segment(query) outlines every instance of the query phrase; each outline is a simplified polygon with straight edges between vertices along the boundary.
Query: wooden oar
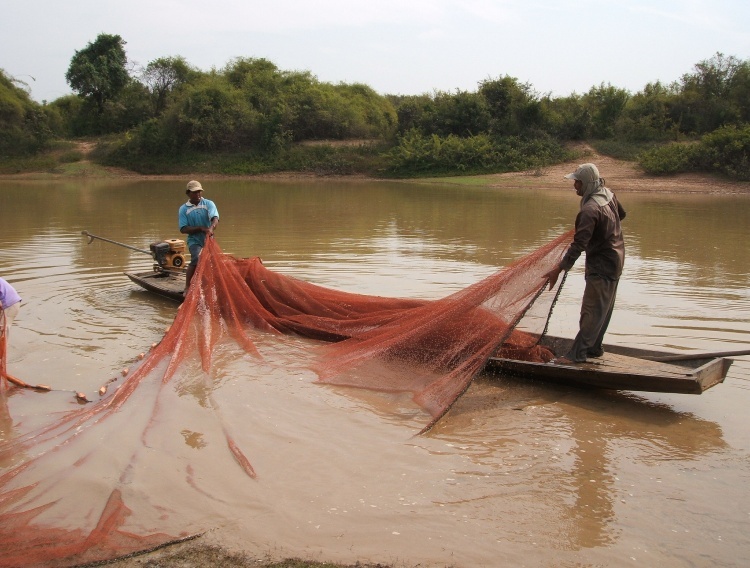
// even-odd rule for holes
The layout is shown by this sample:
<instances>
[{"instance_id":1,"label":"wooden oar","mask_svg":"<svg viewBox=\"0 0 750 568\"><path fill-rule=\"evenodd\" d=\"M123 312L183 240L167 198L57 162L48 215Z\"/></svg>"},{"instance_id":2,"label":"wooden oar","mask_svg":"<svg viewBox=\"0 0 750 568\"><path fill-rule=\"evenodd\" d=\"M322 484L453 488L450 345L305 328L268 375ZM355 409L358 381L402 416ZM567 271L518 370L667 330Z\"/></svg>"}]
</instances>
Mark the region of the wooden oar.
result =
<instances>
[{"instance_id":1,"label":"wooden oar","mask_svg":"<svg viewBox=\"0 0 750 568\"><path fill-rule=\"evenodd\" d=\"M745 349L745 350L699 353L679 354L664 356L649 357L647 356L641 358L659 362L683 361L699 359L725 358L729 358L746 355L750 355L750 349Z\"/></svg>"}]
</instances>

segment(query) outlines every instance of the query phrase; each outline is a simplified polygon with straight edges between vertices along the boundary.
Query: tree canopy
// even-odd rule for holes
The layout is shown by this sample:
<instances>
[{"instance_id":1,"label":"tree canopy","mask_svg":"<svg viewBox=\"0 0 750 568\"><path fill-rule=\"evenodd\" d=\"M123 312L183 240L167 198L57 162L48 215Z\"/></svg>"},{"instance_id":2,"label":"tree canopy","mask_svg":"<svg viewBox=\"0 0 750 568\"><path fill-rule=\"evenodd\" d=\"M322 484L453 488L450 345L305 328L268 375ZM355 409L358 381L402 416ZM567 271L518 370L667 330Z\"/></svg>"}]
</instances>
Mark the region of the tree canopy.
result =
<instances>
[{"instance_id":1,"label":"tree canopy","mask_svg":"<svg viewBox=\"0 0 750 568\"><path fill-rule=\"evenodd\" d=\"M80 95L86 97L91 97L95 102L99 113L103 113L105 102L117 96L131 80L127 68L127 59L124 47L126 43L119 35L101 34L94 41L89 43L84 49L75 52L66 75L66 79L72 89Z\"/></svg>"},{"instance_id":2,"label":"tree canopy","mask_svg":"<svg viewBox=\"0 0 750 568\"><path fill-rule=\"evenodd\" d=\"M23 87L25 83L8 74L0 68L0 156L28 154L45 149L53 136L52 125L54 118L48 110L32 101L28 93Z\"/></svg>"},{"instance_id":3,"label":"tree canopy","mask_svg":"<svg viewBox=\"0 0 750 568\"><path fill-rule=\"evenodd\" d=\"M191 75L195 72L182 56L176 57L162 57L148 63L142 75L143 81L152 94L155 114L160 115L166 107L168 95L182 84L186 83Z\"/></svg>"},{"instance_id":4,"label":"tree canopy","mask_svg":"<svg viewBox=\"0 0 750 568\"><path fill-rule=\"evenodd\" d=\"M564 144L571 140L606 140L645 145L691 142L718 132L703 148L714 157L728 153L733 140L742 151L732 157L731 175L750 177L746 130L750 119L750 62L718 53L694 66L693 70L670 84L651 82L635 94L605 82L584 92L560 97L537 93L531 85L507 74L479 81L476 90L439 91L414 95L380 95L367 85L323 82L309 71L286 71L264 58L236 57L222 68L201 71L179 56L159 57L149 62L138 76L130 76L124 41L119 35L101 34L72 57L66 78L78 97L64 97L40 108L8 77L0 81L0 120L16 138L27 140L17 148L42 148L52 132L72 136L122 132L121 153L125 167L157 156L174 158L196 152L218 152L275 155L290 151L297 143L320 140L377 140L382 146L386 165L380 169L422 171L502 171L515 168L539 167L564 157ZM675 168L706 168L707 158L698 159L682 147L667 155L650 153L651 171L671 171Z\"/></svg>"}]
</instances>

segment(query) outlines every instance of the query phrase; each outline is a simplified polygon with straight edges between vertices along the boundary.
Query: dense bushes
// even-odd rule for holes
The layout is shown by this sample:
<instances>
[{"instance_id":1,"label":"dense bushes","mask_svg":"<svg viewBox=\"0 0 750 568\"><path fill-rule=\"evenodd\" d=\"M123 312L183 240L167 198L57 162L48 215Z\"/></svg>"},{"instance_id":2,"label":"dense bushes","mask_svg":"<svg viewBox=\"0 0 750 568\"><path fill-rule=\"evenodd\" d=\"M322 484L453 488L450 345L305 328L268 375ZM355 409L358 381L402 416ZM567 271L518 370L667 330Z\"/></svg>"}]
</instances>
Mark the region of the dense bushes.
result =
<instances>
[{"instance_id":1,"label":"dense bushes","mask_svg":"<svg viewBox=\"0 0 750 568\"><path fill-rule=\"evenodd\" d=\"M240 150L256 152L278 152L294 142L321 139L339 140L356 138L371 139L389 138L395 130L397 120L395 111L387 100L365 85L333 85L319 82L309 73L279 71L271 62L263 60L237 59L220 72L195 76L172 92L161 114L146 121L131 132L128 142L128 152L134 160L139 155L168 155L177 152L235 152Z\"/></svg>"},{"instance_id":2,"label":"dense bushes","mask_svg":"<svg viewBox=\"0 0 750 568\"><path fill-rule=\"evenodd\" d=\"M464 137L452 135L441 137L435 134L425 135L414 129L399 137L398 144L387 154L387 172L392 175L413 176L428 174L458 174L515 171L541 167L564 159L568 156L560 143L549 137L527 138L514 136L492 137L486 134Z\"/></svg>"},{"instance_id":3,"label":"dense bushes","mask_svg":"<svg viewBox=\"0 0 750 568\"><path fill-rule=\"evenodd\" d=\"M720 128L713 132L704 136L699 145L701 150L697 164L697 169L717 171L739 180L750 181L750 124L743 127L728 126Z\"/></svg>"},{"instance_id":4,"label":"dense bushes","mask_svg":"<svg viewBox=\"0 0 750 568\"><path fill-rule=\"evenodd\" d=\"M695 163L699 148L697 144L693 143L673 143L663 146L653 148L642 153L638 158L639 163L646 173L657 175L661 175L692 171Z\"/></svg>"},{"instance_id":5,"label":"dense bushes","mask_svg":"<svg viewBox=\"0 0 750 568\"><path fill-rule=\"evenodd\" d=\"M20 156L32 154L48 148L49 144L54 137L53 126L60 123L59 117L32 101L27 92L16 84L21 82L16 81L0 69L0 156Z\"/></svg>"},{"instance_id":6,"label":"dense bushes","mask_svg":"<svg viewBox=\"0 0 750 568\"><path fill-rule=\"evenodd\" d=\"M689 143L675 143L659 147L643 153L637 160L647 173L658 175L695 171L711 171L723 174L737 180L750 181L750 126L746 125L741 127L731 126L722 127L702 137L699 142Z\"/></svg>"}]
</instances>

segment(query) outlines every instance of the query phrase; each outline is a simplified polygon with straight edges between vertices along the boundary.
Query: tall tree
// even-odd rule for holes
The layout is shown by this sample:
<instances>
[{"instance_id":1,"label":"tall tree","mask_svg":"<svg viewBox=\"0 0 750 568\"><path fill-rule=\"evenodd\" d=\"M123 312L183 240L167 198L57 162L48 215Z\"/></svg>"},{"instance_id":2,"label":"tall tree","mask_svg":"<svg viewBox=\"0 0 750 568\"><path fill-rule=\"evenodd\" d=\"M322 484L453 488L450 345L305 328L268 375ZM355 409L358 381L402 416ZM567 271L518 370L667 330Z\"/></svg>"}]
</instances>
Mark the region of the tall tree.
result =
<instances>
[{"instance_id":1,"label":"tall tree","mask_svg":"<svg viewBox=\"0 0 750 568\"><path fill-rule=\"evenodd\" d=\"M166 107L167 97L171 91L187 81L192 71L190 66L182 56L175 57L162 57L152 61L147 65L143 75L143 81L151 92L154 99L155 111L156 115L160 115Z\"/></svg>"},{"instance_id":2,"label":"tall tree","mask_svg":"<svg viewBox=\"0 0 750 568\"><path fill-rule=\"evenodd\" d=\"M478 93L484 98L491 117L491 128L493 133L506 135L511 134L518 134L528 127L536 126L540 119L540 107L537 95L529 83L522 83L516 78L507 75L497 79L488 79L479 83Z\"/></svg>"},{"instance_id":3,"label":"tall tree","mask_svg":"<svg viewBox=\"0 0 750 568\"><path fill-rule=\"evenodd\" d=\"M747 105L747 95L742 83L747 81L748 63L733 56L725 56L718 51L714 56L695 65L693 73L686 74L680 79L681 95L675 110L679 113L679 123L684 132L701 134L710 132L722 126L737 122L743 114L742 107Z\"/></svg>"},{"instance_id":4,"label":"tall tree","mask_svg":"<svg viewBox=\"0 0 750 568\"><path fill-rule=\"evenodd\" d=\"M461 137L469 137L488 131L490 117L485 100L476 93L458 90L454 93L440 91L435 93L424 124L428 133L443 136L455 135Z\"/></svg>"},{"instance_id":5,"label":"tall tree","mask_svg":"<svg viewBox=\"0 0 750 568\"><path fill-rule=\"evenodd\" d=\"M592 87L589 91L583 98L589 112L591 116L593 129L592 133L594 137L603 139L610 138L614 135L614 126L625 108L630 96L627 90L615 87L610 84L601 83L598 87Z\"/></svg>"},{"instance_id":6,"label":"tall tree","mask_svg":"<svg viewBox=\"0 0 750 568\"><path fill-rule=\"evenodd\" d=\"M100 34L94 42L90 42L84 49L75 52L65 78L73 90L83 97L89 97L95 101L99 114L103 112L105 102L117 96L131 79L127 70L127 59L124 49L125 41L118 35Z\"/></svg>"}]
</instances>

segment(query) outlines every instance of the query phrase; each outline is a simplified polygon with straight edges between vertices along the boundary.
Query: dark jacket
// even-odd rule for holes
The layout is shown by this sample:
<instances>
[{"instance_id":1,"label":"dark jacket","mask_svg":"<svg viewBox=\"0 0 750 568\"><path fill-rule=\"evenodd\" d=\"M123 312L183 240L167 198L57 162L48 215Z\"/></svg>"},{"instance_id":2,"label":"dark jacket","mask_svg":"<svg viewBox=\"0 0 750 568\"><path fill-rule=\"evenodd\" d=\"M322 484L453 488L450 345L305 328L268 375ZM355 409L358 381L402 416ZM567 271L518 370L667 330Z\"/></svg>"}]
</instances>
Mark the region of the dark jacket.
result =
<instances>
[{"instance_id":1,"label":"dark jacket","mask_svg":"<svg viewBox=\"0 0 750 568\"><path fill-rule=\"evenodd\" d=\"M593 199L588 199L583 205L576 218L574 239L561 262L561 268L567 271L572 267L582 252L586 252L585 272L587 277L592 276L597 276L612 280L618 280L623 269L625 255L624 242L621 226L621 220L625 218L626 213L614 195L612 200L608 204L601 206Z\"/></svg>"}]
</instances>

